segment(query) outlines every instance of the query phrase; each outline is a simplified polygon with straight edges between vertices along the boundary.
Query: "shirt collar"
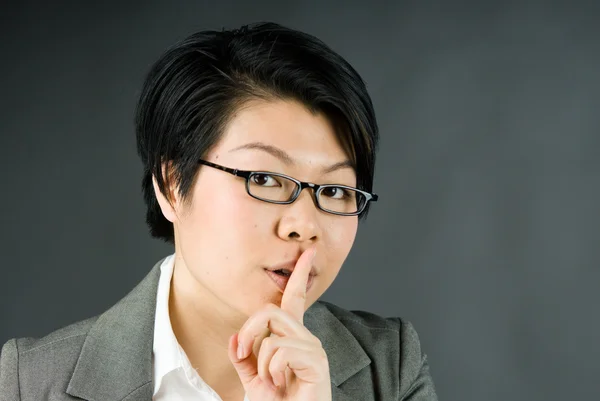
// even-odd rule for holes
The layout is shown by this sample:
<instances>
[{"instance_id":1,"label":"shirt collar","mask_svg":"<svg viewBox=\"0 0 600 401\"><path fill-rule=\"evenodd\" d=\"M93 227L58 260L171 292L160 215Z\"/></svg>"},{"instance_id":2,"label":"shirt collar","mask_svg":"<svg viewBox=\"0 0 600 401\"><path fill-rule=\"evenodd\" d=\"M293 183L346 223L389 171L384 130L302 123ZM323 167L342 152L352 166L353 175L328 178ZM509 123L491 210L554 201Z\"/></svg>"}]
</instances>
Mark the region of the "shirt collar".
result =
<instances>
[{"instance_id":1,"label":"shirt collar","mask_svg":"<svg viewBox=\"0 0 600 401\"><path fill-rule=\"evenodd\" d=\"M158 285L154 327L153 360L154 394L156 394L160 387L163 378L170 372L181 367L181 363L179 351L179 346L171 325L169 313L169 305L170 285L173 273L174 263L174 255L169 255L163 262L160 267L161 272Z\"/></svg>"}]
</instances>

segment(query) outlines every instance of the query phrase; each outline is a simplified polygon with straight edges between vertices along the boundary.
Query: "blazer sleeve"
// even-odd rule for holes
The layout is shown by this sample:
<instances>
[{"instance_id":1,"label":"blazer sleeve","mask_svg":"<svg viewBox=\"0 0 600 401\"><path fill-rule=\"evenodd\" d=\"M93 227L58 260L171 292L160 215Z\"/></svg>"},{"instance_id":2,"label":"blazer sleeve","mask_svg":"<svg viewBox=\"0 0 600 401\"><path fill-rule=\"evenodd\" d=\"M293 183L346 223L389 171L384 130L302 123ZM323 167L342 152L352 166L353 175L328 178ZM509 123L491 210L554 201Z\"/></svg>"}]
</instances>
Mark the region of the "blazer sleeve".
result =
<instances>
[{"instance_id":1,"label":"blazer sleeve","mask_svg":"<svg viewBox=\"0 0 600 401\"><path fill-rule=\"evenodd\" d=\"M18 379L18 352L16 339L11 339L3 345L0 355L0 401L20 401L20 395Z\"/></svg>"},{"instance_id":2,"label":"blazer sleeve","mask_svg":"<svg viewBox=\"0 0 600 401\"><path fill-rule=\"evenodd\" d=\"M401 352L400 359L400 382L399 401L436 401L438 400L433 381L429 371L429 367L426 355L422 352L418 335L412 324L408 322L399 319L401 327L400 332L400 348Z\"/></svg>"}]
</instances>

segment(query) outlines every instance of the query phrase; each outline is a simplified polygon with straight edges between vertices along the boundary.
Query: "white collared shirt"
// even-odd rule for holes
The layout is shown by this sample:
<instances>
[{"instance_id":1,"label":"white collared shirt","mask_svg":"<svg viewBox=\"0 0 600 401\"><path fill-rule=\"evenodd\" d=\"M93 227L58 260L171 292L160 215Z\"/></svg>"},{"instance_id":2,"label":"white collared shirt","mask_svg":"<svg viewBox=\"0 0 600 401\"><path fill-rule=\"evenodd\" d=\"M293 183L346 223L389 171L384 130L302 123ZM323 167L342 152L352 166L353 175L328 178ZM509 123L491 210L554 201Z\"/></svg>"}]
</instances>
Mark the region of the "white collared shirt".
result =
<instances>
[{"instance_id":1,"label":"white collared shirt","mask_svg":"<svg viewBox=\"0 0 600 401\"><path fill-rule=\"evenodd\" d=\"M169 306L170 285L173 274L175 255L169 255L160 266L160 275L157 293L157 298L155 314L153 351L153 376L154 380L153 401L186 401L190 400L199 401L222 401L219 395L203 380L192 366L186 354L179 344L173 332L169 314ZM248 401L246 396L243 401Z\"/></svg>"}]
</instances>

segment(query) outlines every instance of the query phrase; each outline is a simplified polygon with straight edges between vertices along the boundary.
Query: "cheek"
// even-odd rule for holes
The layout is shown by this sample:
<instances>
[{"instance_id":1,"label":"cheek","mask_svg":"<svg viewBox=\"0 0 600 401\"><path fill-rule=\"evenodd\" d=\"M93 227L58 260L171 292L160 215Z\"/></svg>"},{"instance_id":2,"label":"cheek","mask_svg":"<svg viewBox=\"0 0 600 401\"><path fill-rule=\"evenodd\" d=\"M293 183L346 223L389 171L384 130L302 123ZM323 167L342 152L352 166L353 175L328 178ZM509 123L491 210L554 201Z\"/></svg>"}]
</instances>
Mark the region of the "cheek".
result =
<instances>
[{"instance_id":1,"label":"cheek","mask_svg":"<svg viewBox=\"0 0 600 401\"><path fill-rule=\"evenodd\" d=\"M253 199L248 196L242 186L242 192L235 186L227 188L222 187L204 198L201 193L194 194L200 202L194 202L195 217L191 220L195 227L190 228L198 234L197 246L203 249L205 254L211 255L211 262L230 267L232 269L242 269L258 257L264 251L260 245L267 234L268 225L266 219L261 216L260 210Z\"/></svg>"},{"instance_id":2,"label":"cheek","mask_svg":"<svg viewBox=\"0 0 600 401\"><path fill-rule=\"evenodd\" d=\"M336 221L327 226L325 231L326 235L325 242L325 251L327 254L327 265L332 267L330 273L334 278L339 271L343 263L347 257L353 245L357 231L357 221L352 218L348 218L348 220L342 221Z\"/></svg>"},{"instance_id":3,"label":"cheek","mask_svg":"<svg viewBox=\"0 0 600 401\"><path fill-rule=\"evenodd\" d=\"M339 220L333 223L328 228L327 232L330 237L330 241L336 244L335 248L336 250L336 255L345 259L353 244L355 239L358 227L358 222L356 217L341 217L345 220Z\"/></svg>"}]
</instances>

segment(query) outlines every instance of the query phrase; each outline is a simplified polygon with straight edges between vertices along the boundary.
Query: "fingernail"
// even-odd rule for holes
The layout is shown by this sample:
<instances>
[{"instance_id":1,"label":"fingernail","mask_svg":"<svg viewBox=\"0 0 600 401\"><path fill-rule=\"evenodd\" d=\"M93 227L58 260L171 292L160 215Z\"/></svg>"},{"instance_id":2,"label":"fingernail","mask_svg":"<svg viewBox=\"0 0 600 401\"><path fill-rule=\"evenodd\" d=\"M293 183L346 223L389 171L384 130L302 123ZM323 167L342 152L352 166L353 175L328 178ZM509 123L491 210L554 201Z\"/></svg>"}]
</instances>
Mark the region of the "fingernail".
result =
<instances>
[{"instance_id":1,"label":"fingernail","mask_svg":"<svg viewBox=\"0 0 600 401\"><path fill-rule=\"evenodd\" d=\"M241 360L244 356L244 351L243 344L239 342L238 344L237 357Z\"/></svg>"},{"instance_id":2,"label":"fingernail","mask_svg":"<svg viewBox=\"0 0 600 401\"><path fill-rule=\"evenodd\" d=\"M314 261L316 257L317 251L316 248L313 252L312 258L311 259L311 263L314 262Z\"/></svg>"}]
</instances>

